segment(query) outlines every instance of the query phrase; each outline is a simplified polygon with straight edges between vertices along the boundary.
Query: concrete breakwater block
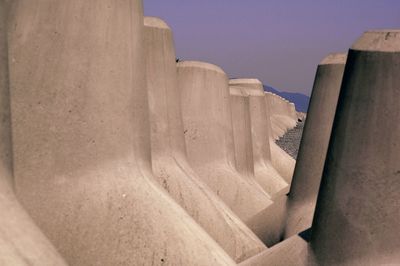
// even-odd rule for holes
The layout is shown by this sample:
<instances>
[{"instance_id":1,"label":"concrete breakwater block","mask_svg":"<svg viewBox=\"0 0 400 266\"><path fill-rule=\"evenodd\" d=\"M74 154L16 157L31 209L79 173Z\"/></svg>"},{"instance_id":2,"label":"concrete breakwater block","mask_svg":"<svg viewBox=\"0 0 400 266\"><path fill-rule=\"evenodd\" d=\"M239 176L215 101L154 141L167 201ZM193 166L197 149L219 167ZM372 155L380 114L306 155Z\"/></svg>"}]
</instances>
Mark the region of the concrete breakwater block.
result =
<instances>
[{"instance_id":1,"label":"concrete breakwater block","mask_svg":"<svg viewBox=\"0 0 400 266\"><path fill-rule=\"evenodd\" d=\"M17 2L11 35L11 102L15 185L18 197L34 220L70 265L145 265L150 263L173 265L235 265L234 261L223 250L154 180L152 174L150 152L150 131L146 85L143 13L142 2L138 0L115 1L99 0L73 1L32 0Z\"/></svg>"},{"instance_id":2,"label":"concrete breakwater block","mask_svg":"<svg viewBox=\"0 0 400 266\"><path fill-rule=\"evenodd\" d=\"M399 222L400 218L398 193L400 186L398 157L400 157L400 149L398 145L400 138L399 120L400 120L399 90L400 84L400 30L379 30L364 33L349 50L326 159L311 231L293 236L270 249L242 263L247 266L252 265L397 265L400 261L400 247Z\"/></svg>"},{"instance_id":3,"label":"concrete breakwater block","mask_svg":"<svg viewBox=\"0 0 400 266\"><path fill-rule=\"evenodd\" d=\"M0 265L66 265L64 261L49 241L35 224L20 204L15 196L13 188L14 184L12 154L12 143L11 128L10 105L9 76L8 66L9 62L8 58L7 31L8 5L8 1L0 0L0 118L0 214Z\"/></svg>"},{"instance_id":4,"label":"concrete breakwater block","mask_svg":"<svg viewBox=\"0 0 400 266\"><path fill-rule=\"evenodd\" d=\"M342 53L337 53L326 56L318 66L310 102L308 114L297 159L289 197L289 205L287 225L285 231L285 238L301 232L311 227L312 220L324 165L337 104L345 65L348 54Z\"/></svg>"},{"instance_id":5,"label":"concrete breakwater block","mask_svg":"<svg viewBox=\"0 0 400 266\"><path fill-rule=\"evenodd\" d=\"M272 199L287 194L289 190L289 185L272 165L271 158L269 122L267 115L267 108L262 84L259 80L253 79L231 79L229 83L231 92L231 94L235 94L243 98L248 98L249 103L248 106L250 117L250 124L248 127L251 133L251 141L249 145L252 147L252 160L255 178L264 190L269 194ZM235 117L233 117L233 121L235 121Z\"/></svg>"},{"instance_id":6,"label":"concrete breakwater block","mask_svg":"<svg viewBox=\"0 0 400 266\"><path fill-rule=\"evenodd\" d=\"M189 162L200 177L245 223L272 203L268 196L259 185L252 182L238 172L235 156L233 134L231 108L227 75L218 66L200 62L187 61L178 63L178 85L180 89L185 136Z\"/></svg>"},{"instance_id":7,"label":"concrete breakwater block","mask_svg":"<svg viewBox=\"0 0 400 266\"><path fill-rule=\"evenodd\" d=\"M158 18L152 17L144 17L145 33L146 61L146 72L150 114L152 167L155 178L168 192L174 200L187 211L232 258L239 262L260 252L267 248L257 237L214 193L201 179L190 166L187 160L185 139L183 125L179 91L177 85L177 69L175 59L175 51L172 31L165 22Z\"/></svg>"}]
</instances>

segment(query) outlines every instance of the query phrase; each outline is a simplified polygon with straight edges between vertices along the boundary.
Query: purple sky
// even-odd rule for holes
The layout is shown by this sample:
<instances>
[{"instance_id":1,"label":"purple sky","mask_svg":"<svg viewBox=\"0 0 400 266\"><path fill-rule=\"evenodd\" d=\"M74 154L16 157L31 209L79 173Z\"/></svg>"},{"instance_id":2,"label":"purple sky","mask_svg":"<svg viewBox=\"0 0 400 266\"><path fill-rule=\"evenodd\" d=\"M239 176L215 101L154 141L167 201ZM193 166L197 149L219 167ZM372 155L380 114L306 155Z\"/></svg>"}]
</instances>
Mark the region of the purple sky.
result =
<instances>
[{"instance_id":1,"label":"purple sky","mask_svg":"<svg viewBox=\"0 0 400 266\"><path fill-rule=\"evenodd\" d=\"M317 65L325 55L331 52L347 51L350 46L365 30L384 28L400 28L400 0L246 0L144 0L145 15L161 17L170 25L174 33L177 56L183 60L198 60L213 63L223 68L230 77L254 77L280 90L310 94Z\"/></svg>"}]
</instances>

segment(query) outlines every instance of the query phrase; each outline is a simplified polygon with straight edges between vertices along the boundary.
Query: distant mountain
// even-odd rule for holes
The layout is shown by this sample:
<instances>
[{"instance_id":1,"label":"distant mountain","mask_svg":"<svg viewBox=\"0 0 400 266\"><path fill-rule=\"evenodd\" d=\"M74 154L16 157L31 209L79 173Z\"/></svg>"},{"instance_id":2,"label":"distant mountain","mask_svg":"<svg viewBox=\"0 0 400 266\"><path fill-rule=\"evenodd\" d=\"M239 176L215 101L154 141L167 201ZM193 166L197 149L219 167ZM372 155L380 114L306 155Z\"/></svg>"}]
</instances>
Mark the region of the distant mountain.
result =
<instances>
[{"instance_id":1,"label":"distant mountain","mask_svg":"<svg viewBox=\"0 0 400 266\"><path fill-rule=\"evenodd\" d=\"M282 92L276 89L269 86L264 86L264 91L266 91L274 93L286 99L295 104L296 108L297 111L306 113L307 112L310 99L310 97L300 93L298 93Z\"/></svg>"}]
</instances>

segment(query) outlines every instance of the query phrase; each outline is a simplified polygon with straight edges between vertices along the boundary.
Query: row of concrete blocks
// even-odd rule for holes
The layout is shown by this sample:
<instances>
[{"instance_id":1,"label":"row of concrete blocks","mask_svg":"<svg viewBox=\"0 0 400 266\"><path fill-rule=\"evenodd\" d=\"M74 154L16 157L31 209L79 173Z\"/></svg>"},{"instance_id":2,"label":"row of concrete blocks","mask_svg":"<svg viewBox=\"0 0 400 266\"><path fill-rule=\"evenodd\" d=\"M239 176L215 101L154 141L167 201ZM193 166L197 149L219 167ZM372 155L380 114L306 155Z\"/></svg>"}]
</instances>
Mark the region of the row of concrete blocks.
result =
<instances>
[{"instance_id":1,"label":"row of concrete blocks","mask_svg":"<svg viewBox=\"0 0 400 266\"><path fill-rule=\"evenodd\" d=\"M5 23L1 22L1 144L0 208L4 218L0 220L0 263L6 265L63 265L64 259L71 265L233 265L238 261L246 265L322 265L349 264L372 265L398 262L398 176L397 164L399 132L393 122L400 116L396 99L399 93L398 62L399 32L391 31L366 33L350 51L340 96L339 91L344 65L343 55L329 57L319 66L301 148L289 197L284 196L290 182L293 161L274 144L267 114L272 105L266 103L261 84L254 80L228 80L225 73L217 66L196 62L182 62L176 65L171 31L165 23L156 18L143 18L142 3L138 0L116 2L88 0L84 1L32 1L15 1L9 26L9 53L6 52ZM328 157L323 176L311 238L304 231L301 238L296 235L310 227L326 153ZM338 97L340 98L329 151L327 147ZM6 17L5 0L0 2L1 19ZM323 132L317 125L326 120ZM14 192L28 213L19 205ZM271 246L286 238L280 245ZM32 218L46 236L33 223Z\"/></svg>"},{"instance_id":2,"label":"row of concrete blocks","mask_svg":"<svg viewBox=\"0 0 400 266\"><path fill-rule=\"evenodd\" d=\"M266 100L262 88L262 84L256 80L235 80L235 82L244 82L243 86L250 84L250 88L242 88L252 93L252 91L258 94L259 101L257 108L264 108L256 113L257 119L265 120L263 126L259 129L266 132L259 132L260 147L254 147L260 151L258 162L258 172L254 173L254 165L243 165L254 161L252 157L246 158L239 164L235 154L242 155L237 149L244 148L253 157L252 146L239 146L244 142L252 139L248 133L245 138L240 131L234 133L232 126L231 109L229 97L228 79L225 73L219 68L209 64L198 62L185 62L178 64L178 72L176 64L171 31L163 21L155 18L144 18L143 45L147 48L141 48L145 53L144 57L147 71L140 73L143 77L147 77L147 82L144 79L140 81L147 83L147 93L145 87L141 87L140 97L134 97L143 101L149 97L149 107L145 104L138 105L141 114L140 125L146 129L144 121L148 120L151 131L151 137L143 131L138 137L138 150L144 152L138 155L143 161L139 167L149 171L145 181L150 182L157 180L184 209L196 221L177 222L182 218L176 217L171 217L176 230L182 225L194 227L198 231L206 231L214 240L205 239L201 246L205 246L209 249L208 245L214 246L216 241L224 250L224 255L228 254L238 262L267 248L242 221L249 220L263 209L272 204L270 197L283 191L288 191L288 181L285 181L271 165L270 151L263 151L265 145L269 150L269 135L266 121ZM24 186L24 182L32 182L19 177L17 153L19 140L25 139L25 135L18 137L16 126L11 130L10 111L16 109L10 107L9 83L11 88L12 94L17 95L15 88L21 85L20 81L28 85L30 91L33 84L31 74L23 78L18 75L26 75L25 68L29 65L41 65L37 58L31 58L34 54L39 56L43 44L49 44L53 39L46 41L41 40L39 44L33 46L39 50L37 52L30 49L28 53L22 54L18 51L19 37L16 33L10 31L10 53L12 60L7 59L5 36L4 35L2 48L3 54L3 74L2 78L3 86L4 115L5 119L2 129L4 136L4 158L6 168L3 175L6 179L8 175L8 185L4 184L3 188L8 190L7 197L12 197L15 201L11 188L15 188L19 197L34 219L55 244L59 250L66 249L70 252L60 251L72 264L90 264L94 262L86 255L79 254L85 252L83 248L76 249L77 243L84 240L75 241L65 244L65 236L60 237L61 231L66 230L63 219L53 220L47 216L50 212L50 208L55 206L43 206L47 204L60 204L60 202L49 202L49 198L61 201L66 197L73 198L77 196L69 195L67 191L61 192L51 184L46 184L47 181L30 188ZM44 96L44 91L36 100L35 105L27 104L33 108L39 108L38 119L39 124L44 123L50 125L40 129L45 131L37 134L43 134L47 137L26 139L32 144L37 141L43 141L48 144L41 143L42 152L34 148L36 154L31 154L27 151L23 151L23 157L29 157L30 163L29 175L33 176L31 170L39 171L55 171L52 175L47 173L48 179L53 179L57 170L53 169L54 165L46 165L54 163L54 159L67 153L71 159L65 160L58 167L64 168L62 179L78 175L74 172L80 167L66 167L71 162L65 162L70 160L84 167L93 167L104 164L98 157L98 151L103 135L99 136L101 140L96 140L96 136L90 136L89 147L85 147L84 142L77 145L71 143L81 141L79 136L73 134L82 131L77 129L82 127L82 115L73 114L80 108L87 108L89 100L85 99L78 108L79 101L74 100L62 97L58 99L63 104L54 104L51 109L47 102L40 98ZM283 166L282 172L287 180L291 178L295 162L274 144L276 149L280 154L276 160L279 164L278 168ZM197 111L193 105L181 106L180 101L181 96L179 90L183 86L185 91L202 92ZM83 98L71 94L80 93L88 94L84 90L95 89L87 84L78 84L69 91L63 87L59 89L64 96L69 95L77 100L89 97L85 95ZM197 242L197 238L201 237L201 233L193 240L192 234L180 236L178 232L168 231L163 233L166 240L170 237L183 238L188 242L193 241ZM79 195L78 201L82 200L81 189L88 190L81 183L68 185L65 179L63 189L69 188ZM148 236L148 232L139 232L148 238L143 237L144 246L154 254L158 249L152 246L152 238ZM29 19L19 15L24 9L17 5L15 18L9 20L18 25L20 19L28 24ZM169 262L176 265L176 260L182 261L180 256L165 255L156 255L162 258L158 262ZM136 264L147 263L151 260L145 256L139 248L137 256L144 256L139 260L131 255L129 259ZM66 64L74 64L77 68L82 67L80 63L73 62L73 57L68 57L53 64L59 67L64 60ZM2 257L4 264L15 263L8 261L21 259L18 255L12 256L5 254ZM192 169L187 161L185 133L187 137L190 157L196 171ZM88 74L80 71L73 73L69 70L63 73L70 73L72 83L76 82L77 76ZM196 117L184 116L188 120L186 130L183 126L182 109L186 110L183 114L200 114ZM104 124L106 119L116 120L114 112L106 112L106 116L100 119L101 124ZM265 176L259 175L259 171L276 179L277 185L268 184ZM67 100L68 105L67 116L57 122L52 120L66 114L61 111ZM58 146L59 152L57 156L49 148L49 139ZM70 200L66 200L69 210L59 215L70 216L70 212L78 207L72 206ZM263 184L270 194L266 193L254 179L256 174L263 180ZM43 77L44 79L58 83L57 71L53 70L54 75ZM42 70L38 67L28 73L40 72L45 73L50 65L45 64ZM151 157L152 169L148 169L150 157L147 150L150 146L144 146L151 141ZM16 248L25 251L18 251L30 253L30 249L19 243ZM94 194L101 194L102 191L95 187L90 187L90 191ZM9 82L7 72L8 66L7 62L10 62L11 75L11 82ZM103 264L108 262L94 253L95 259ZM148 194L163 193L159 188L153 188ZM96 149L95 160L92 155L87 158L88 149L93 153L92 149ZM15 119L13 125L22 125L21 120L17 120L19 116L13 115ZM195 94L191 93L184 97L192 97L192 101L198 99ZM104 101L107 97L102 100L103 94L90 100ZM38 85L37 91L43 90L43 79ZM46 217L41 217L36 208L42 209ZM101 132L97 125L90 129L91 135L94 130ZM86 60L87 55L85 50L79 59ZM62 33L54 28L52 37ZM30 191L26 199L23 195L25 188ZM37 93L28 94L23 93L32 102L32 95ZM145 216L140 223L147 223L149 218ZM48 254L44 254L49 263L53 263ZM37 31L47 30L37 24ZM108 148L108 152L115 148L115 143L108 141L114 148ZM125 198L131 193L126 192L119 195ZM195 257L189 260L195 264L199 263ZM11 154L14 149L15 161L13 164ZM168 208L180 209L175 203ZM114 214L115 210L111 213L122 220L124 216ZM120 259L124 254L118 253L114 255ZM110 263L115 261L115 257L109 256ZM188 84L178 86L178 80ZM233 213L227 205L229 205L242 220ZM182 249L173 245L167 249ZM2 12L5 13L4 7L6 2L2 2ZM207 100L211 97L215 97L214 103ZM58 100L54 94L50 102ZM166 249L165 244L157 244L163 247L159 250ZM38 14L32 16L41 15L46 12L41 10ZM19 101L13 101L14 97L10 97L13 105ZM250 134L250 127L242 128L248 132ZM125 155L115 151L117 157ZM101 116L101 111L96 111L96 116ZM76 216L70 226L75 226ZM99 238L99 231L92 234ZM196 222L201 225L202 229L197 228ZM95 245L91 242L90 247L94 250ZM139 229L130 229L136 234ZM216 112L207 114L203 110ZM115 160L115 158L103 158L111 161ZM39 3L35 3L28 6L31 8ZM244 168L248 168L252 173L246 172ZM54 84L47 89L58 87ZM187 70L187 74L177 74ZM200 82L195 82L196 78L201 78ZM23 114L23 120L26 121L26 114ZM196 245L187 248L197 249ZM155 239L159 232L154 232ZM193 126L191 120L198 124ZM189 142L198 138L193 144ZM84 122L84 127L87 128L87 122ZM83 7L77 5L76 10ZM79 156L86 158L77 160ZM56 141L54 137L55 131L57 136ZM68 145L62 143L68 140ZM30 234L25 237L30 240ZM132 238L132 243L138 238ZM66 79L61 77L67 85ZM49 133L49 126L53 129ZM208 261L207 256L202 259ZM16 200L14 204L19 207ZM56 225L50 223L63 223ZM18 224L14 230L19 229ZM35 261L33 254L31 260ZM2 29L3 35L6 29ZM47 56L47 62L51 59ZM238 83L232 86L242 85ZM142 195L136 195L139 199ZM58 205L55 209L61 209ZM52 238L51 234L57 235ZM41 197L36 198L39 193ZM63 228L60 232L59 226ZM13 137L10 131L14 132ZM47 156L46 159L40 156ZM20 208L19 212L24 213ZM9 240L14 236L10 235ZM75 51L75 46L71 50ZM273 100L278 104L278 100ZM275 103L271 103L272 108ZM236 121L241 121L241 117ZM221 124L226 125L221 128ZM66 135L61 136L61 132ZM129 217L124 218L129 221ZM155 222L160 220L155 218ZM110 242L107 246L112 246ZM102 250L98 246L96 249ZM199 136L192 135L197 133ZM44 163L48 160L53 161ZM109 103L115 105L115 102ZM150 115L147 114L150 109ZM86 166L84 161L88 162ZM27 132L24 128L22 131ZM108 256L107 252L103 253ZM61 186L60 182L57 186ZM78 234L81 232L73 232Z\"/></svg>"}]
</instances>

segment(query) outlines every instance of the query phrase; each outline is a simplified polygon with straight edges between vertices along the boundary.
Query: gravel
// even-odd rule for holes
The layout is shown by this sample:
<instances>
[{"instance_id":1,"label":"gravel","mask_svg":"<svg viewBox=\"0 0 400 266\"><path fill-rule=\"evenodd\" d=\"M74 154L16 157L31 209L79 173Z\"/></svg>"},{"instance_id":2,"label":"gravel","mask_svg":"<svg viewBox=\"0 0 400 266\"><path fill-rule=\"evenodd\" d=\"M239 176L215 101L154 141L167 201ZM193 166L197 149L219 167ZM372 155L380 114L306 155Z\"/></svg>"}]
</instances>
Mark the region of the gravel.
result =
<instances>
[{"instance_id":1,"label":"gravel","mask_svg":"<svg viewBox=\"0 0 400 266\"><path fill-rule=\"evenodd\" d=\"M287 131L286 134L279 138L276 142L276 144L289 154L289 155L295 159L297 159L297 155L298 153L302 135L303 130L304 126L304 119L302 122L298 122L296 126L296 127Z\"/></svg>"}]
</instances>

